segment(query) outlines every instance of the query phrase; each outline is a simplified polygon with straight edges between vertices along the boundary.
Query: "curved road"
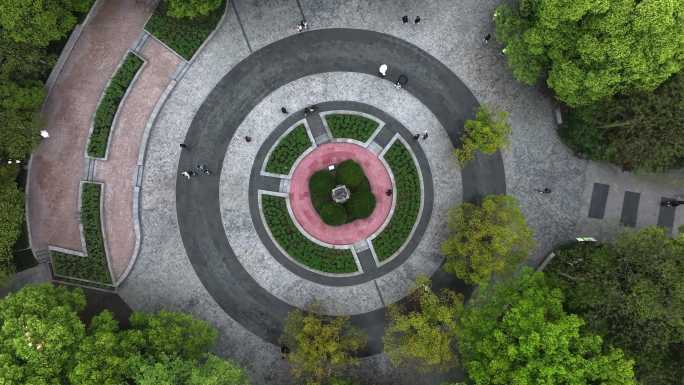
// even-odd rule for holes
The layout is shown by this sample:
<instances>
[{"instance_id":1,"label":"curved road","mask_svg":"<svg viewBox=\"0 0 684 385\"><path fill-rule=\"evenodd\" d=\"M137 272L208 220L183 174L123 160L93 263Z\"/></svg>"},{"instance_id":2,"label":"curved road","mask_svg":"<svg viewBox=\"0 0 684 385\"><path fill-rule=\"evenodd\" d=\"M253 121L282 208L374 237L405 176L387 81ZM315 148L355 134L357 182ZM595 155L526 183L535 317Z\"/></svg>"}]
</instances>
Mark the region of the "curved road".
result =
<instances>
[{"instance_id":1,"label":"curved road","mask_svg":"<svg viewBox=\"0 0 684 385\"><path fill-rule=\"evenodd\" d=\"M188 256L199 278L223 310L246 328L262 338L276 344L281 333L283 320L292 308L260 287L243 268L235 256L223 230L219 198L219 176L228 145L236 129L252 109L272 91L299 78L317 73L339 71L376 74L378 63L389 63L392 78L405 73L409 80L405 89L427 106L446 129L454 145L458 145L461 128L465 120L473 117L478 104L471 92L447 67L417 47L391 36L369 31L346 29L325 29L295 35L260 49L233 68L219 83L203 103L190 127L185 141L194 151L181 154L179 170L189 169L203 162L214 172L212 176L193 179L190 184L179 176L176 186L176 206L181 235ZM462 171L464 200L473 201L484 195L505 193L505 177L501 155L497 153L491 156L480 156ZM352 322L369 334L369 345L362 355L381 353L385 315L384 308L352 317ZM469 288L440 270L433 277L435 288L448 287L469 294Z\"/></svg>"}]
</instances>

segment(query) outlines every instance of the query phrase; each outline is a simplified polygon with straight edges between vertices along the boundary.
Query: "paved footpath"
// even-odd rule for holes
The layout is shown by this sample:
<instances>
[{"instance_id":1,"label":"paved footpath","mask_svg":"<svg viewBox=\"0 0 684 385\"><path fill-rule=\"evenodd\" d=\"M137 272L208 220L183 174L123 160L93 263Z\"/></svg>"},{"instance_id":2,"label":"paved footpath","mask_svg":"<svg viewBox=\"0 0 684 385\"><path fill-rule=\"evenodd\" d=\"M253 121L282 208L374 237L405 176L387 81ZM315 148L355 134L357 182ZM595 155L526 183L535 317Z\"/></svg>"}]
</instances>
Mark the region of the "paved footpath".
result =
<instances>
[{"instance_id":1,"label":"paved footpath","mask_svg":"<svg viewBox=\"0 0 684 385\"><path fill-rule=\"evenodd\" d=\"M134 0L106 1L84 29L46 101L44 112L51 138L43 141L32 157L27 201L30 234L34 253L39 253L52 245L82 252L79 224L79 181L88 179L88 162L85 153L92 117L107 83L128 51L136 44L151 13L142 3ZM115 280L122 275L134 253L137 239L134 229L134 188L138 172L136 165L145 125L156 104L182 59L154 40L149 38L138 53L147 62L123 103L112 133L107 161L96 160L95 171L90 179L104 183L104 212L103 217L110 260Z\"/></svg>"}]
</instances>

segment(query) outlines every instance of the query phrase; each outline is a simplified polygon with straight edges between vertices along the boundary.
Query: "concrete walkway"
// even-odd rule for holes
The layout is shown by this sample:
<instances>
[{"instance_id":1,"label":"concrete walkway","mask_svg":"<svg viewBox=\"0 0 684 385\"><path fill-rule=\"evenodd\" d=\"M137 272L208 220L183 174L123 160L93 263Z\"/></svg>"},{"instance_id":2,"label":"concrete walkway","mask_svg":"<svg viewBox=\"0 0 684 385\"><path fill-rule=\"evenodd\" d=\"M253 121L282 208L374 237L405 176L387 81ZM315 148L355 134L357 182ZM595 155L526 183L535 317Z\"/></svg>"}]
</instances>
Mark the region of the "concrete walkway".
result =
<instances>
[{"instance_id":1,"label":"concrete walkway","mask_svg":"<svg viewBox=\"0 0 684 385\"><path fill-rule=\"evenodd\" d=\"M45 116L51 137L43 141L32 157L27 199L30 236L34 253L41 253L51 245L83 252L79 228L79 181L84 180L104 182L104 211L102 215L107 249L114 280L118 280L129 265L136 252L137 239L135 218L134 187L139 184L137 161L147 121L181 61L176 55L153 39L148 39L137 54L147 62L132 85L112 128L107 160L89 160L85 155L89 131L98 102L110 78L129 49L133 49L143 32L143 28L152 11L140 2L133 0L105 1L82 33L57 80L45 106ZM95 163L94 172L89 171L91 161Z\"/></svg>"}]
</instances>

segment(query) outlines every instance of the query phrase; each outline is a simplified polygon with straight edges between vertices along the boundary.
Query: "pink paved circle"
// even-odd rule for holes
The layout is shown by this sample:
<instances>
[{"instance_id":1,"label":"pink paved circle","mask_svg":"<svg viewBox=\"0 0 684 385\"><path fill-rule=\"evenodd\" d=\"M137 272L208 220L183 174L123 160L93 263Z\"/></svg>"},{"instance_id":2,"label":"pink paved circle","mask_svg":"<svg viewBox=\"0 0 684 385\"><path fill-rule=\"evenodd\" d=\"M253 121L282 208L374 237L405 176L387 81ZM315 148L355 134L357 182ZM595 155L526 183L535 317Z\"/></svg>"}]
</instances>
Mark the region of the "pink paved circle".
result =
<instances>
[{"instance_id":1,"label":"pink paved circle","mask_svg":"<svg viewBox=\"0 0 684 385\"><path fill-rule=\"evenodd\" d=\"M289 197L292 211L297 221L308 234L323 242L336 245L342 245L353 244L367 238L380 228L389 214L392 203L392 196L387 196L386 191L392 187L391 179L387 170L376 154L359 145L348 143L328 143L320 146L303 158L296 167L291 177ZM324 223L313 206L309 192L309 179L315 172L326 168L331 164L337 164L350 158L361 166L370 183L371 190L376 199L376 207L369 217L339 226L330 226Z\"/></svg>"}]
</instances>

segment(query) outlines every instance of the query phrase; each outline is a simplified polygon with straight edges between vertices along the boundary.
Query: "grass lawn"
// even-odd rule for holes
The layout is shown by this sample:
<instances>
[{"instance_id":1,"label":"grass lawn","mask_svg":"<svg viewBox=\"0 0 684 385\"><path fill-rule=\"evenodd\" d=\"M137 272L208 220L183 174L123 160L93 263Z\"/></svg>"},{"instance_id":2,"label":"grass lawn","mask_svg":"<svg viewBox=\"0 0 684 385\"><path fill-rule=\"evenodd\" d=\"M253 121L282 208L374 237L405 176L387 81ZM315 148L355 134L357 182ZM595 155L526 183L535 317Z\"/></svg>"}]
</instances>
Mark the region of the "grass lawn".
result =
<instances>
[{"instance_id":1,"label":"grass lawn","mask_svg":"<svg viewBox=\"0 0 684 385\"><path fill-rule=\"evenodd\" d=\"M115 116L123 97L139 69L144 61L133 53L129 53L106 89L105 94L97 108L93 125L93 130L90 136L88 144L88 155L92 157L101 158L105 158L108 141Z\"/></svg>"},{"instance_id":2,"label":"grass lawn","mask_svg":"<svg viewBox=\"0 0 684 385\"><path fill-rule=\"evenodd\" d=\"M350 250L337 250L321 246L308 240L297 228L293 222L287 210L285 198L267 195L262 195L262 208L266 222L275 240L292 258L305 265L316 270L329 273L351 273L357 271L356 263Z\"/></svg>"},{"instance_id":3,"label":"grass lawn","mask_svg":"<svg viewBox=\"0 0 684 385\"><path fill-rule=\"evenodd\" d=\"M397 196L395 210L387 226L372 242L377 256L380 261L384 260L394 255L408 239L412 229L418 218L418 213L420 208L421 196L420 182L415 162L408 150L401 141L395 141L391 148L383 155L389 165L395 179Z\"/></svg>"},{"instance_id":4,"label":"grass lawn","mask_svg":"<svg viewBox=\"0 0 684 385\"><path fill-rule=\"evenodd\" d=\"M376 130L378 126L377 122L359 115L345 114L336 114L326 116L326 121L334 138L348 138L358 140L362 142L366 142Z\"/></svg>"},{"instance_id":5,"label":"grass lawn","mask_svg":"<svg viewBox=\"0 0 684 385\"><path fill-rule=\"evenodd\" d=\"M165 1L161 1L150 19L146 24L145 29L180 55L187 60L190 60L202 44L216 27L222 16L225 10L226 2L207 15L194 18L174 18L166 15L167 5Z\"/></svg>"},{"instance_id":6,"label":"grass lawn","mask_svg":"<svg viewBox=\"0 0 684 385\"><path fill-rule=\"evenodd\" d=\"M52 252L54 265L53 267L56 274L62 276L89 280L106 284L112 284L112 279L108 267L103 240L101 222L100 207L101 185L92 183L84 183L82 193L81 220L83 227L87 253L86 257L72 255L55 252Z\"/></svg>"},{"instance_id":7,"label":"grass lawn","mask_svg":"<svg viewBox=\"0 0 684 385\"><path fill-rule=\"evenodd\" d=\"M297 158L312 145L304 125L299 125L288 134L280 139L276 146L271 153L268 159L266 166L265 171L272 173L279 174L288 175Z\"/></svg>"}]
</instances>

